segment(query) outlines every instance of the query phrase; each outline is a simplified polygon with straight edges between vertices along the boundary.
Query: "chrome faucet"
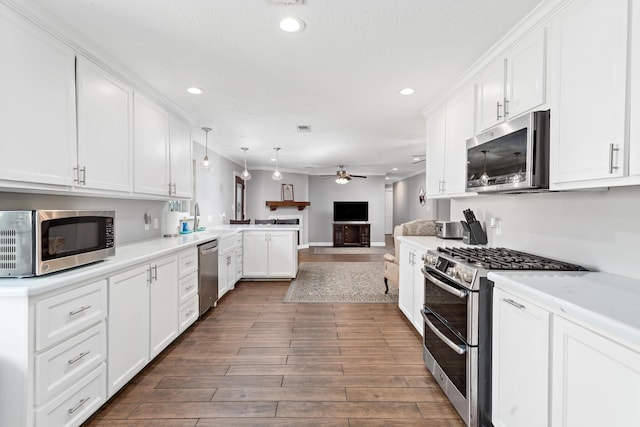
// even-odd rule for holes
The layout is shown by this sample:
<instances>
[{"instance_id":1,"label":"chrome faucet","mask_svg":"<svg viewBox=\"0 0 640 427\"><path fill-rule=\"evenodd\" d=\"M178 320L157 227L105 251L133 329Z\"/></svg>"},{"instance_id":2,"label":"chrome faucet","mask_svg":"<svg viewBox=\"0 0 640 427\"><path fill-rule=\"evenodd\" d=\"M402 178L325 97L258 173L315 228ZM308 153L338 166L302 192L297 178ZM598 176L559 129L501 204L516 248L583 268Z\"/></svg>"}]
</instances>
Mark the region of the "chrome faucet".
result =
<instances>
[{"instance_id":1,"label":"chrome faucet","mask_svg":"<svg viewBox=\"0 0 640 427\"><path fill-rule=\"evenodd\" d=\"M194 205L194 232L198 231L199 226L199 222L200 212L198 203L196 202Z\"/></svg>"}]
</instances>

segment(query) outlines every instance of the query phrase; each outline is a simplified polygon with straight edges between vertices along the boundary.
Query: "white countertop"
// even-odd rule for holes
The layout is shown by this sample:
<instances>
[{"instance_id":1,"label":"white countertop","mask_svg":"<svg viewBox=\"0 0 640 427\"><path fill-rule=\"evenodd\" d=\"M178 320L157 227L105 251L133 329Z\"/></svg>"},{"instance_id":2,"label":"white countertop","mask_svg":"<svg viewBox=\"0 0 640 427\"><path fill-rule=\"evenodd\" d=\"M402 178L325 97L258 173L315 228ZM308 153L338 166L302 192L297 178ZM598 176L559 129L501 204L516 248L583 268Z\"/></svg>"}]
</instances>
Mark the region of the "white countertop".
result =
<instances>
[{"instance_id":1,"label":"white countertop","mask_svg":"<svg viewBox=\"0 0 640 427\"><path fill-rule=\"evenodd\" d=\"M484 245L467 245L460 239L444 239L433 236L398 236L398 241L408 243L415 247L424 251L437 249L439 247L455 247L478 246L486 246Z\"/></svg>"},{"instance_id":2,"label":"white countertop","mask_svg":"<svg viewBox=\"0 0 640 427\"><path fill-rule=\"evenodd\" d=\"M490 272L487 277L495 283L497 287L522 295L548 309L554 313L599 331L606 336L612 335L640 348L640 281L621 276L599 272L521 272L509 271L511 272Z\"/></svg>"},{"instance_id":3,"label":"white countertop","mask_svg":"<svg viewBox=\"0 0 640 427\"><path fill-rule=\"evenodd\" d=\"M65 271L37 277L23 278L0 278L0 297L18 297L33 296L79 282L107 276L115 272L141 263L213 240L227 234L246 230L265 231L263 230L294 231L300 230L298 225L223 225L213 227L201 232L180 235L176 237L162 237L116 246L116 255L103 261Z\"/></svg>"}]
</instances>

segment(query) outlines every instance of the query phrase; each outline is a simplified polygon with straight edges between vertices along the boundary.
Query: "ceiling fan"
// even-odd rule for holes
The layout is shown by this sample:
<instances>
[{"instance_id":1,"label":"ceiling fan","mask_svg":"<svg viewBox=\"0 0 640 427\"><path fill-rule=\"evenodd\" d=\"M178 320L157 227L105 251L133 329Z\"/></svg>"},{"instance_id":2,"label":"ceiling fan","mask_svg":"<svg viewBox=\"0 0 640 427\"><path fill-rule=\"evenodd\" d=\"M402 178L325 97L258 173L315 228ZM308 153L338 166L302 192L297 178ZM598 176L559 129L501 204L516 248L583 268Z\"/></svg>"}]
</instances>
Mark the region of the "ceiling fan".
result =
<instances>
[{"instance_id":1,"label":"ceiling fan","mask_svg":"<svg viewBox=\"0 0 640 427\"><path fill-rule=\"evenodd\" d=\"M349 173L344 169L344 165L339 165L337 166L341 169L337 171L336 172L336 180L335 178L336 183L341 184L345 184L349 182L352 178L364 178L366 179L368 177L361 175L354 175Z\"/></svg>"}]
</instances>

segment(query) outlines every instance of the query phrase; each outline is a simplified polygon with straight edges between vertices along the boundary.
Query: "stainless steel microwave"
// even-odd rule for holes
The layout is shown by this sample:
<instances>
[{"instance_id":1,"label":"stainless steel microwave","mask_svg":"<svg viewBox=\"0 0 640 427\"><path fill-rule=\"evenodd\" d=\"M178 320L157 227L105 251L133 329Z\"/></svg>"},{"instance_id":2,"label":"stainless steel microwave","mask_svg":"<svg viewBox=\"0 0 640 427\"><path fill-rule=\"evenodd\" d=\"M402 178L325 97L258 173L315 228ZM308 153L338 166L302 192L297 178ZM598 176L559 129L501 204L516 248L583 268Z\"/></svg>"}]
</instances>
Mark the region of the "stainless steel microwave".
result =
<instances>
[{"instance_id":1,"label":"stainless steel microwave","mask_svg":"<svg viewBox=\"0 0 640 427\"><path fill-rule=\"evenodd\" d=\"M466 182L466 192L519 192L548 189L549 181L549 131L550 111L532 112L512 120L503 123L467 141Z\"/></svg>"},{"instance_id":2,"label":"stainless steel microwave","mask_svg":"<svg viewBox=\"0 0 640 427\"><path fill-rule=\"evenodd\" d=\"M32 210L30 211L0 211L0 277L22 277L37 276L55 272L102 260L115 254L115 231L114 226L115 210Z\"/></svg>"}]
</instances>

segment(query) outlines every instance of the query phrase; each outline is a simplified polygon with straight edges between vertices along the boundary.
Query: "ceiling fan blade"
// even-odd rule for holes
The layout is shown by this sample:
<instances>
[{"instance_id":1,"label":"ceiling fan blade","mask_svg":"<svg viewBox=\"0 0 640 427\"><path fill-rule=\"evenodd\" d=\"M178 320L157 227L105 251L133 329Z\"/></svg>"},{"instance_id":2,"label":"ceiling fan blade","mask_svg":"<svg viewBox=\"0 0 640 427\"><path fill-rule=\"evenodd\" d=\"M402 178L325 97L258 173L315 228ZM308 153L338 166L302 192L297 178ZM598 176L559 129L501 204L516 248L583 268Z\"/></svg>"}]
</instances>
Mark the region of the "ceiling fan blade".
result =
<instances>
[{"instance_id":1,"label":"ceiling fan blade","mask_svg":"<svg viewBox=\"0 0 640 427\"><path fill-rule=\"evenodd\" d=\"M349 175L350 177L361 178L367 178L367 176L357 175Z\"/></svg>"},{"instance_id":2,"label":"ceiling fan blade","mask_svg":"<svg viewBox=\"0 0 640 427\"><path fill-rule=\"evenodd\" d=\"M425 162L426 159L420 159L422 160L417 160L412 162L412 164L416 164L418 163Z\"/></svg>"}]
</instances>

